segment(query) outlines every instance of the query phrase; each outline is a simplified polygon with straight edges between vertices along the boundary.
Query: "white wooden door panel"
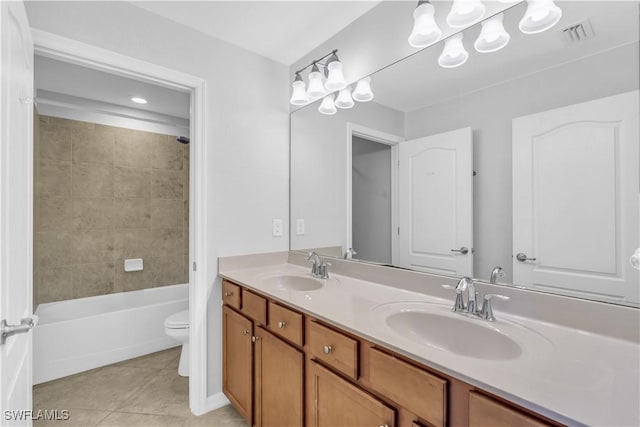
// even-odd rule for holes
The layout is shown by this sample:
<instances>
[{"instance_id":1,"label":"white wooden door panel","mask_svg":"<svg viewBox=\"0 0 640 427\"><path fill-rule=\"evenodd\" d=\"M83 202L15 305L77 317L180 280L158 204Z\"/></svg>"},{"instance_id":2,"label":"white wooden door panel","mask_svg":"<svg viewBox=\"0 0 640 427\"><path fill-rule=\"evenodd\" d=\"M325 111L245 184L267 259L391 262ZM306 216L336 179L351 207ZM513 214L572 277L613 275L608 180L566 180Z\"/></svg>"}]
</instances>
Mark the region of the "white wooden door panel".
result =
<instances>
[{"instance_id":1,"label":"white wooden door panel","mask_svg":"<svg viewBox=\"0 0 640 427\"><path fill-rule=\"evenodd\" d=\"M574 293L623 299L634 302L638 301L639 272L631 268L628 260L638 246L638 219L640 214L638 205L639 177L638 91L605 98L515 119L513 123L513 165L514 283L548 289L555 288ZM536 260L521 262L516 259L518 252Z\"/></svg>"},{"instance_id":2,"label":"white wooden door panel","mask_svg":"<svg viewBox=\"0 0 640 427\"><path fill-rule=\"evenodd\" d=\"M453 275L473 275L473 195L472 140L470 127L454 131L404 142L399 145L399 218L400 230L399 247L400 266L435 273ZM451 251L463 247L468 249L468 254L462 254Z\"/></svg>"},{"instance_id":3,"label":"white wooden door panel","mask_svg":"<svg viewBox=\"0 0 640 427\"><path fill-rule=\"evenodd\" d=\"M0 162L0 282L0 319L12 324L20 324L20 320L32 316L32 266L33 146L33 47L23 3L2 1L0 5L0 127L1 137ZM31 425L31 419L25 411L31 410L32 402L32 333L25 333L8 337L0 350L0 426Z\"/></svg>"}]
</instances>

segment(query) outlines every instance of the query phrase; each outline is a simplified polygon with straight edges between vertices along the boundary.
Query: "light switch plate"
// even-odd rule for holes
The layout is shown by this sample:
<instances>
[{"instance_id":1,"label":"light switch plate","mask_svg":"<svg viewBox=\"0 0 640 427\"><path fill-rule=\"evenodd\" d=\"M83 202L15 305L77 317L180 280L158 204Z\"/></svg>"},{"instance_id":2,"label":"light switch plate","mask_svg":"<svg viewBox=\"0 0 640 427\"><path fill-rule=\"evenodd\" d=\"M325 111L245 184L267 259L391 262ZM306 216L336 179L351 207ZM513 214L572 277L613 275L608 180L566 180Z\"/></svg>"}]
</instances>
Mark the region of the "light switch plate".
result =
<instances>
[{"instance_id":1,"label":"light switch plate","mask_svg":"<svg viewBox=\"0 0 640 427\"><path fill-rule=\"evenodd\" d=\"M283 223L282 219L273 219L272 228L272 235L275 237L279 237L283 236Z\"/></svg>"},{"instance_id":2,"label":"light switch plate","mask_svg":"<svg viewBox=\"0 0 640 427\"><path fill-rule=\"evenodd\" d=\"M301 236L305 234L305 220L303 219L297 219L296 222L296 235Z\"/></svg>"},{"instance_id":3,"label":"light switch plate","mask_svg":"<svg viewBox=\"0 0 640 427\"><path fill-rule=\"evenodd\" d=\"M125 272L129 272L142 271L143 269L143 259L138 258L140 259L125 259L124 262L124 268Z\"/></svg>"}]
</instances>

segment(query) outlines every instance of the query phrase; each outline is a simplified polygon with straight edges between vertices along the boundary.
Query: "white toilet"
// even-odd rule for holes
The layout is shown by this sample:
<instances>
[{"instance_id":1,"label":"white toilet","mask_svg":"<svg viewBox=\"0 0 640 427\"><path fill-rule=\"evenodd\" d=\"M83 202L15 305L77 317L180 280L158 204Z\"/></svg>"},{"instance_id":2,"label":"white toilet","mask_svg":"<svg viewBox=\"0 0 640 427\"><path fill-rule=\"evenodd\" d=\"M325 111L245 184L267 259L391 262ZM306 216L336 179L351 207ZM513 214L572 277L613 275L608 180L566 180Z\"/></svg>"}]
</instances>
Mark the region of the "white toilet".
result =
<instances>
[{"instance_id":1,"label":"white toilet","mask_svg":"<svg viewBox=\"0 0 640 427\"><path fill-rule=\"evenodd\" d=\"M189 376L189 331L190 327L189 320L189 310L184 310L167 317L164 324L165 328L165 333L170 337L182 343L182 349L180 357L178 372L180 376Z\"/></svg>"}]
</instances>

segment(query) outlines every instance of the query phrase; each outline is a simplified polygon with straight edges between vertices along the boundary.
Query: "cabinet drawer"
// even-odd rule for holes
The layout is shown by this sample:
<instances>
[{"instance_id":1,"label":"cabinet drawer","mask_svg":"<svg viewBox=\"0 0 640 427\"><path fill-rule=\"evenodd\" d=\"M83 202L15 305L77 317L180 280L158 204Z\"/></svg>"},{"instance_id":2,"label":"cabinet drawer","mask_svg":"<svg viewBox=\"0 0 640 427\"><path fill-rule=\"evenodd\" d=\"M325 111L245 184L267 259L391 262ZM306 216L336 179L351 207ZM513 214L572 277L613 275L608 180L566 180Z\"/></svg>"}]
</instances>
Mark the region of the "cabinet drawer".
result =
<instances>
[{"instance_id":1,"label":"cabinet drawer","mask_svg":"<svg viewBox=\"0 0 640 427\"><path fill-rule=\"evenodd\" d=\"M261 324L266 325L267 301L266 299L245 289L242 292L242 306L241 311L246 315Z\"/></svg>"},{"instance_id":2,"label":"cabinet drawer","mask_svg":"<svg viewBox=\"0 0 640 427\"><path fill-rule=\"evenodd\" d=\"M269 329L276 334L300 346L303 346L303 316L300 314L289 309L269 301L268 320Z\"/></svg>"},{"instance_id":3,"label":"cabinet drawer","mask_svg":"<svg viewBox=\"0 0 640 427\"><path fill-rule=\"evenodd\" d=\"M382 394L426 421L436 426L444 426L446 422L447 388L447 381L442 379L397 358L371 347L369 373L371 387Z\"/></svg>"},{"instance_id":4,"label":"cabinet drawer","mask_svg":"<svg viewBox=\"0 0 640 427\"><path fill-rule=\"evenodd\" d=\"M228 305L237 309L240 309L241 301L241 289L239 286L232 283L226 280L222 280L222 299L224 304Z\"/></svg>"},{"instance_id":5,"label":"cabinet drawer","mask_svg":"<svg viewBox=\"0 0 640 427\"><path fill-rule=\"evenodd\" d=\"M310 321L307 326L308 327L306 336L308 349L311 354L316 358L324 362L350 377L357 380L358 376L358 344L357 340L353 339L313 321Z\"/></svg>"},{"instance_id":6,"label":"cabinet drawer","mask_svg":"<svg viewBox=\"0 0 640 427\"><path fill-rule=\"evenodd\" d=\"M469 395L469 427L507 427L511 426L528 427L535 427L550 426L550 425L538 419L520 412L502 403L476 392L471 391Z\"/></svg>"}]
</instances>

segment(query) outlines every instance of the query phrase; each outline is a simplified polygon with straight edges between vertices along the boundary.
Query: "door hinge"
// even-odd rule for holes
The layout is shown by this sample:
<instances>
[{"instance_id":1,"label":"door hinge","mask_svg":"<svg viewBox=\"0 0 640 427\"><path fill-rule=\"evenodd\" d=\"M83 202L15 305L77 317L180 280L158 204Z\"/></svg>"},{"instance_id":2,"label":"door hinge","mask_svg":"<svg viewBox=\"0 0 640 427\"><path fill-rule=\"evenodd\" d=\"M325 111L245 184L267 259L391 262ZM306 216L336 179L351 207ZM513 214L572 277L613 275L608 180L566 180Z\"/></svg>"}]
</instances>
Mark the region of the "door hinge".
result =
<instances>
[{"instance_id":1,"label":"door hinge","mask_svg":"<svg viewBox=\"0 0 640 427\"><path fill-rule=\"evenodd\" d=\"M474 178L477 174L477 173L474 169L472 176L474 176Z\"/></svg>"},{"instance_id":2,"label":"door hinge","mask_svg":"<svg viewBox=\"0 0 640 427\"><path fill-rule=\"evenodd\" d=\"M197 265L195 261L192 263L192 267L193 271L196 271L197 269Z\"/></svg>"},{"instance_id":3,"label":"door hinge","mask_svg":"<svg viewBox=\"0 0 640 427\"><path fill-rule=\"evenodd\" d=\"M400 227L398 227L397 230L397 234L400 235Z\"/></svg>"}]
</instances>

